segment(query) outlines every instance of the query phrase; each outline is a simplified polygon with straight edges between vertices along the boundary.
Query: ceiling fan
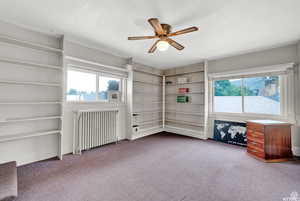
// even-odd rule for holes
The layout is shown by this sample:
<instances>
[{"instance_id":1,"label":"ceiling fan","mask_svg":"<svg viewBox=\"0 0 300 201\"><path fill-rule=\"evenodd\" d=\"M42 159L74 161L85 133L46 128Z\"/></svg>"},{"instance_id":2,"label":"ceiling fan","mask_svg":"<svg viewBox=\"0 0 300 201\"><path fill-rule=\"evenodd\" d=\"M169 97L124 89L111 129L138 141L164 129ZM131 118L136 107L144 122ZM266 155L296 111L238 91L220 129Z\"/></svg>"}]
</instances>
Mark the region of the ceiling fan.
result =
<instances>
[{"instance_id":1,"label":"ceiling fan","mask_svg":"<svg viewBox=\"0 0 300 201\"><path fill-rule=\"evenodd\" d=\"M196 27L192 27L171 33L171 26L168 24L160 24L159 20L156 18L151 18L147 20L150 23L154 30L155 34L154 36L144 36L128 37L128 40L136 40L153 39L158 38L158 39L152 46L149 50L148 53L152 53L157 49L161 50L159 51L164 51L168 49L169 45L170 45L177 49L178 50L183 50L184 46L169 38L170 37L188 33L193 32L198 30L198 28Z\"/></svg>"}]
</instances>

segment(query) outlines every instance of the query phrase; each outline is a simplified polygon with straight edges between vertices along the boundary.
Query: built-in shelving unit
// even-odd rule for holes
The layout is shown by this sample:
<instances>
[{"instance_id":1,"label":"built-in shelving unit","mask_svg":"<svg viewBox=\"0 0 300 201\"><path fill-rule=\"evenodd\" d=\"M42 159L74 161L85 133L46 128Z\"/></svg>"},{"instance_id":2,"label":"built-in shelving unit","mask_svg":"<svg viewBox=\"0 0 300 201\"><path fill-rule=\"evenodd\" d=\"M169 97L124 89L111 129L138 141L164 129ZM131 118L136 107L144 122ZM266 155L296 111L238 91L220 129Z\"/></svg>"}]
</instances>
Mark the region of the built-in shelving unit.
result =
<instances>
[{"instance_id":1,"label":"built-in shelving unit","mask_svg":"<svg viewBox=\"0 0 300 201\"><path fill-rule=\"evenodd\" d=\"M199 138L206 139L205 125L207 116L206 113L207 109L206 98L206 85L206 72L204 64L198 64L200 65L186 67L169 69L164 71L165 77L165 130L171 132L179 134L191 136ZM180 98L184 98L184 101L180 101Z\"/></svg>"},{"instance_id":2,"label":"built-in shelving unit","mask_svg":"<svg viewBox=\"0 0 300 201\"><path fill-rule=\"evenodd\" d=\"M58 53L62 53L63 51L62 49L58 48L56 48L41 44L29 41L19 39L4 35L0 35L0 42L5 43L7 43L12 44L17 46L26 47L38 50L52 52Z\"/></svg>"},{"instance_id":3,"label":"built-in shelving unit","mask_svg":"<svg viewBox=\"0 0 300 201\"><path fill-rule=\"evenodd\" d=\"M0 84L8 84L23 85L30 85L41 86L56 87L61 87L61 84L59 83L54 83L38 82L34 82L24 81L20 81L4 80L0 80Z\"/></svg>"},{"instance_id":4,"label":"built-in shelving unit","mask_svg":"<svg viewBox=\"0 0 300 201\"><path fill-rule=\"evenodd\" d=\"M163 124L162 109L163 102L162 89L163 82L162 75L162 71L149 67L134 63L132 66L131 78L132 80L132 94L131 101L132 105L130 114L131 124L131 139L134 139L162 131Z\"/></svg>"},{"instance_id":5,"label":"built-in shelving unit","mask_svg":"<svg viewBox=\"0 0 300 201\"><path fill-rule=\"evenodd\" d=\"M45 102L36 102L32 101L34 102L0 102L0 105L49 105L58 104L62 104L62 102L55 101Z\"/></svg>"},{"instance_id":6,"label":"built-in shelving unit","mask_svg":"<svg viewBox=\"0 0 300 201\"><path fill-rule=\"evenodd\" d=\"M4 58L0 57L0 62L10 63L15 64L19 64L23 66L21 67L27 67L25 66L31 67L48 68L58 70L62 70L62 67L60 66L51 65L38 63L34 62L27 61L21 60L14 58L15 59L9 58Z\"/></svg>"},{"instance_id":7,"label":"built-in shelving unit","mask_svg":"<svg viewBox=\"0 0 300 201\"><path fill-rule=\"evenodd\" d=\"M129 78L130 81L128 94L132 94L129 97L130 115L131 125L130 129L131 139L134 139L163 131L167 131L179 134L203 139L207 139L206 134L207 116L208 118L207 82L206 68L203 62L196 65L185 67L169 69L164 71L160 71L154 68L136 64L128 65L132 68ZM185 101L179 101L179 99L184 97Z\"/></svg>"},{"instance_id":8,"label":"built-in shelving unit","mask_svg":"<svg viewBox=\"0 0 300 201\"><path fill-rule=\"evenodd\" d=\"M40 137L40 142L49 143L49 139L57 142L58 146L57 157L62 158L62 100L63 58L63 38L39 33L39 37L30 37L31 31L24 31L24 35L19 37L13 37L0 33L0 89L1 93L0 100L0 142L3 143L9 141L19 141L31 138ZM34 38L35 41L26 40L25 38Z\"/></svg>"},{"instance_id":9,"label":"built-in shelving unit","mask_svg":"<svg viewBox=\"0 0 300 201\"><path fill-rule=\"evenodd\" d=\"M63 118L60 116L41 116L43 117L38 117L24 118L20 118L10 119L0 120L0 123L15 123L20 122L35 121L48 120L59 119Z\"/></svg>"},{"instance_id":10,"label":"built-in shelving unit","mask_svg":"<svg viewBox=\"0 0 300 201\"><path fill-rule=\"evenodd\" d=\"M32 133L25 133L10 135L1 135L0 138L0 142L4 142L16 140L20 140L28 138L38 137L41 136L54 135L61 134L61 130L49 130L51 131L47 131Z\"/></svg>"}]
</instances>

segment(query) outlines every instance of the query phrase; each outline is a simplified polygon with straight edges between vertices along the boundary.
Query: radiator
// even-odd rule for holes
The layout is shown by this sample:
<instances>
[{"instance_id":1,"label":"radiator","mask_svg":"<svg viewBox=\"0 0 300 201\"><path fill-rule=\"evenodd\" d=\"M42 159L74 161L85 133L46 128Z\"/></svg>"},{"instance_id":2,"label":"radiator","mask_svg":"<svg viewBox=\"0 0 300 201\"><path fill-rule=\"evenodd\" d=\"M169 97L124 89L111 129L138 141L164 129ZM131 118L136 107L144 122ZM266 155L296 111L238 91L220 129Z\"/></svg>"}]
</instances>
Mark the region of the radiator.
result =
<instances>
[{"instance_id":1,"label":"radiator","mask_svg":"<svg viewBox=\"0 0 300 201\"><path fill-rule=\"evenodd\" d=\"M75 111L74 120L74 126L73 149L73 154L81 154L82 150L86 150L103 145L118 141L118 134L117 130L118 126L118 109L111 109L109 110L83 110Z\"/></svg>"}]
</instances>

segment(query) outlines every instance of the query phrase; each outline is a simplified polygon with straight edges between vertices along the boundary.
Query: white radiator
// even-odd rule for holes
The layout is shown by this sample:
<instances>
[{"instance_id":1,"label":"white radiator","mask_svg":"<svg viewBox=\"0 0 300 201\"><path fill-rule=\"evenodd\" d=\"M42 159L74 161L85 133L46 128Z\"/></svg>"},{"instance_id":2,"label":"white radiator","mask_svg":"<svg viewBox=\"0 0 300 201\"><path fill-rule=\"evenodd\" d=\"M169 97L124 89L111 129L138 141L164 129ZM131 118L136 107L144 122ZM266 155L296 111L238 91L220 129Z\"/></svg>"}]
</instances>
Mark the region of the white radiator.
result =
<instances>
[{"instance_id":1,"label":"white radiator","mask_svg":"<svg viewBox=\"0 0 300 201\"><path fill-rule=\"evenodd\" d=\"M81 154L81 150L86 150L106 144L118 141L118 110L116 109L111 109L107 110L80 110L75 112L74 119L74 126L73 149L73 154L78 153L76 154Z\"/></svg>"}]
</instances>

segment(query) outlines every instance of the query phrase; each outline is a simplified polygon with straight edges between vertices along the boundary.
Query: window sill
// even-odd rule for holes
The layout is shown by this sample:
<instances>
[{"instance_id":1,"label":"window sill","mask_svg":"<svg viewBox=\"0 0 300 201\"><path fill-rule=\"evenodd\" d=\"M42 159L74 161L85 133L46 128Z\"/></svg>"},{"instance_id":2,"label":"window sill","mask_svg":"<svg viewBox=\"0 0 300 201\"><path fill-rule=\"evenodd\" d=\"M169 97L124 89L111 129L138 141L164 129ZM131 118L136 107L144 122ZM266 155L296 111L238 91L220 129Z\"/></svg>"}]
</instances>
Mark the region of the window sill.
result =
<instances>
[{"instance_id":1,"label":"window sill","mask_svg":"<svg viewBox=\"0 0 300 201\"><path fill-rule=\"evenodd\" d=\"M280 115L271 115L265 114L239 113L228 113L216 112L212 112L214 113L209 113L209 117L211 118L218 119L232 119L236 120L245 121L252 119L265 119L278 120L285 121L291 123L295 123L295 119L288 118L288 116Z\"/></svg>"},{"instance_id":2,"label":"window sill","mask_svg":"<svg viewBox=\"0 0 300 201\"><path fill-rule=\"evenodd\" d=\"M72 105L87 104L91 104L89 105L98 104L112 105L116 105L121 106L126 104L123 102L117 102L101 101L65 101L64 103L68 105Z\"/></svg>"}]
</instances>

